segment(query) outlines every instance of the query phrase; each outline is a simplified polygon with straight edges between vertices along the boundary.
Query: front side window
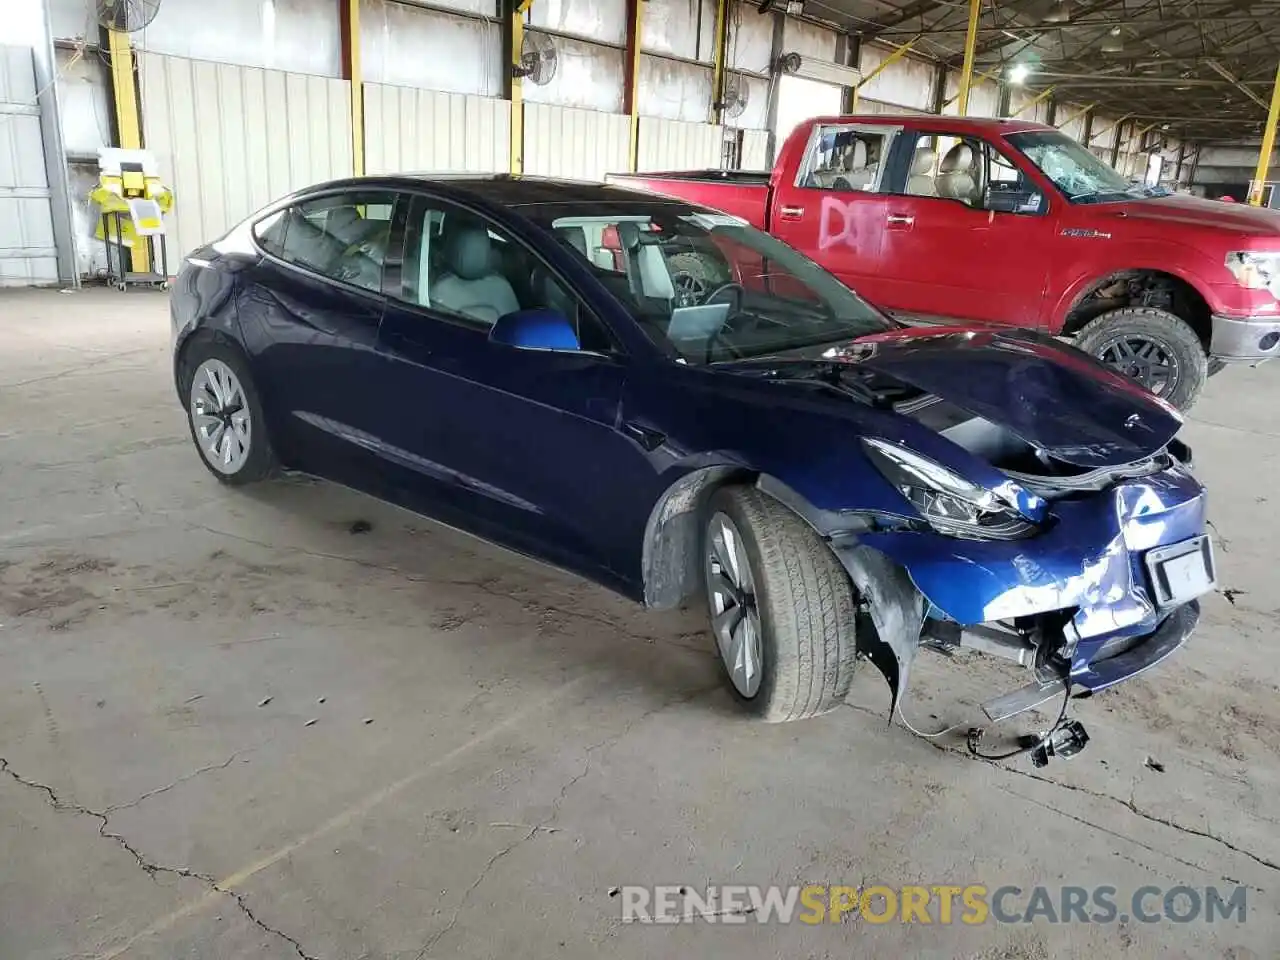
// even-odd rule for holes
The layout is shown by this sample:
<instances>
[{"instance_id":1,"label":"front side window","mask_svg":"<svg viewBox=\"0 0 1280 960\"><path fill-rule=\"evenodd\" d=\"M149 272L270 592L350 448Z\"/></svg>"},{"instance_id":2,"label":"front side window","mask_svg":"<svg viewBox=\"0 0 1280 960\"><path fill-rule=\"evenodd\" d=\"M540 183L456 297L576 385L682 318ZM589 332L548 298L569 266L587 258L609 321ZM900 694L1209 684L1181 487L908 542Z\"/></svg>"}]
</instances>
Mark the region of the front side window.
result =
<instances>
[{"instance_id":1,"label":"front side window","mask_svg":"<svg viewBox=\"0 0 1280 960\"><path fill-rule=\"evenodd\" d=\"M958 201L970 207L983 208L990 193L1013 192L1024 193L1028 196L1026 208L1017 212L1039 212L1042 203L1027 175L989 142L971 136L940 134L920 134L911 160L904 193L909 196L939 197Z\"/></svg>"},{"instance_id":2,"label":"front side window","mask_svg":"<svg viewBox=\"0 0 1280 960\"><path fill-rule=\"evenodd\" d=\"M580 256L598 279L628 311L650 339L685 363L700 364L759 356L841 342L894 328L890 321L807 257L736 218L667 204L638 209L632 203L625 213L597 214L587 209L549 209L534 215L540 225L563 246Z\"/></svg>"},{"instance_id":3,"label":"front side window","mask_svg":"<svg viewBox=\"0 0 1280 960\"><path fill-rule=\"evenodd\" d=\"M372 291L380 291L383 266L387 255L394 196L387 192L334 194L306 201L269 216L255 225L254 234L259 244L266 253L313 273Z\"/></svg>"},{"instance_id":4,"label":"front side window","mask_svg":"<svg viewBox=\"0 0 1280 960\"><path fill-rule=\"evenodd\" d=\"M1095 203L1167 195L1169 191L1160 187L1145 187L1132 183L1076 141L1057 131L1030 131L1007 135L1006 140L1026 157L1073 203Z\"/></svg>"},{"instance_id":5,"label":"front side window","mask_svg":"<svg viewBox=\"0 0 1280 960\"><path fill-rule=\"evenodd\" d=\"M601 323L583 309L578 298L533 252L496 225L468 211L426 198L416 198L408 213L404 265L398 290L391 293L402 301L431 310L452 322L487 333L501 316L523 310L544 309L560 312L575 326L583 350L609 353L616 345Z\"/></svg>"},{"instance_id":6,"label":"front side window","mask_svg":"<svg viewBox=\"0 0 1280 960\"><path fill-rule=\"evenodd\" d=\"M828 125L818 127L811 141L809 151L799 172L797 186L815 189L841 191L874 191L879 188L881 177L896 128L842 125Z\"/></svg>"}]
</instances>

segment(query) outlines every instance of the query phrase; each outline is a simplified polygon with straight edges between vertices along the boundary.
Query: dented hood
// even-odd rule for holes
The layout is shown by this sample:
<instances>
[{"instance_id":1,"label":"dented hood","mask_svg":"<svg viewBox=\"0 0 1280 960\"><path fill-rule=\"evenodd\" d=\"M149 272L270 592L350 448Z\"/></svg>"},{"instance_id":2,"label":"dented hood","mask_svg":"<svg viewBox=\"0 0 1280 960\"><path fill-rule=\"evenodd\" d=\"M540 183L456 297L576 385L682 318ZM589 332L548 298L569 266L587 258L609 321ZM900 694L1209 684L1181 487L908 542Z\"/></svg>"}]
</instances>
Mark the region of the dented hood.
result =
<instances>
[{"instance_id":1,"label":"dented hood","mask_svg":"<svg viewBox=\"0 0 1280 960\"><path fill-rule=\"evenodd\" d=\"M1183 422L1177 411L1135 383L1107 369L1087 355L1052 338L1035 332L936 327L903 329L867 337L828 352L826 356L893 379L939 397L961 409L999 425L1057 459L1084 468L1119 466L1154 454L1173 438Z\"/></svg>"}]
</instances>

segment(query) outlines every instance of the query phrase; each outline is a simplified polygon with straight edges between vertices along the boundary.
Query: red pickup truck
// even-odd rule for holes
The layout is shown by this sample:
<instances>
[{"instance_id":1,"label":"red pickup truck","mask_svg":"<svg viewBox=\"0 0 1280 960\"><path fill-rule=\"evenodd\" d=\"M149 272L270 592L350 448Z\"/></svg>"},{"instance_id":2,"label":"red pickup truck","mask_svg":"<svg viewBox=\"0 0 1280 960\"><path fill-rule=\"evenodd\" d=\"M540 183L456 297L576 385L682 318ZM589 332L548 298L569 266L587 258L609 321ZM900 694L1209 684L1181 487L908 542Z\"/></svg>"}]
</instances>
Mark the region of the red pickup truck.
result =
<instances>
[{"instance_id":1,"label":"red pickup truck","mask_svg":"<svg viewBox=\"0 0 1280 960\"><path fill-rule=\"evenodd\" d=\"M785 140L773 172L697 171L610 176L609 181L674 196L739 216L805 252L877 306L909 319L989 322L1035 328L1074 338L1078 346L1144 383L1151 391L1184 409L1195 400L1208 374L1231 362L1257 362L1280 355L1280 213L1173 194L1164 188L1136 186L1055 128L1016 120L879 115L826 117L804 122ZM684 258L685 282L712 288L735 278L715 276L710 262Z\"/></svg>"}]
</instances>

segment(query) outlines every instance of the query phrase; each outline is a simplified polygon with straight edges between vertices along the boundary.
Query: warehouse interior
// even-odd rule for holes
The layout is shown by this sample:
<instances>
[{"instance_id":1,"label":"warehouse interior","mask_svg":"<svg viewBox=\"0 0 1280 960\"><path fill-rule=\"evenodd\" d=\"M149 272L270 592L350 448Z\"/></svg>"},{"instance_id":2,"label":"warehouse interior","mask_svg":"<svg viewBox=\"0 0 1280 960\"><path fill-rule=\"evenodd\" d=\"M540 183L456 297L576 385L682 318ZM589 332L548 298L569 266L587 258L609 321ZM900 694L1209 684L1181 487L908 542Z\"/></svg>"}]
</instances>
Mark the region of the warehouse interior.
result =
<instances>
[{"instance_id":1,"label":"warehouse interior","mask_svg":"<svg viewBox=\"0 0 1280 960\"><path fill-rule=\"evenodd\" d=\"M104 148L145 149L170 195L163 269L136 249L125 259L166 279L196 250L279 197L325 180L377 174L506 174L597 182L616 172L769 170L790 130L811 117L843 114L1015 118L1058 128L1134 183L1236 204L1279 208L1280 3L1192 0L9 0L0 11L0 861L0 959L415 960L437 957L900 957L972 959L1276 957L1280 851L1280 668L1270 651L1279 614L1274 597L1280 383L1273 365L1239 366L1211 379L1181 431L1209 497L1220 576L1193 641L1154 671L1074 705L1096 740L1088 754L1043 770L1019 760L976 760L964 746L986 689L1014 675L1006 662L924 655L914 665L910 728L893 721L890 697L875 671L859 668L845 707L804 725L748 723L725 690L701 605L651 613L591 583L336 485L293 473L246 491L225 488L199 467L174 385L168 293L149 284L114 290L98 194ZM627 889L690 885L806 888L893 897L908 887L1018 889L1010 921L916 922L868 903L813 922L759 923L753 909L704 912L669 924L627 923L619 909ZM1181 896L1161 917L1072 922L1059 894L1113 889ZM1214 924L1177 910L1211 891L1247 897L1247 910ZM1048 885L1058 909L1025 909L1036 886Z\"/></svg>"},{"instance_id":2,"label":"warehouse interior","mask_svg":"<svg viewBox=\"0 0 1280 960\"><path fill-rule=\"evenodd\" d=\"M515 12L483 0L335 3L300 0L224 0L213 20L200 0L137 1L135 16L155 15L133 32L107 31L92 0L48 0L20 0L9 33L30 41L9 45L7 151L24 159L7 191L53 191L51 205L24 198L22 236L7 241L2 283L72 283L104 275L106 257L89 194L96 182L99 148L146 146L177 199L167 230L179 256L276 197L322 179L396 171L505 172L596 180L611 172L689 167L767 169L781 139L804 117L842 112L959 114L970 6L977 14L965 98L965 115L1022 118L1056 125L1128 176L1245 202L1254 179L1272 196L1258 153L1276 72L1266 6L1184 4L1175 15L1159 3L888 4L877 0L779 5L699 0L560 0ZM514 78L505 65L526 60L531 72ZM53 83L57 97L32 95Z\"/></svg>"}]
</instances>

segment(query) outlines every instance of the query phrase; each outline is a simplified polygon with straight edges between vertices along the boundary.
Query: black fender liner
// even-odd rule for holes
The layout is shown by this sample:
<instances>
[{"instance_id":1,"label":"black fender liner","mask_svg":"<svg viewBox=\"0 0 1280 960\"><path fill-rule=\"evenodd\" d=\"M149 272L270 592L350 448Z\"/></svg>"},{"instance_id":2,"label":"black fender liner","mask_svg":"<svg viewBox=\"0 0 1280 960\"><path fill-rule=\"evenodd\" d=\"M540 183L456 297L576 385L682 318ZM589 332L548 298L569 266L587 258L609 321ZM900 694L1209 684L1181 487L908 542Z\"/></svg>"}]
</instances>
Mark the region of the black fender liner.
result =
<instances>
[{"instance_id":1,"label":"black fender liner","mask_svg":"<svg viewBox=\"0 0 1280 960\"><path fill-rule=\"evenodd\" d=\"M925 599L902 566L879 551L859 543L857 534L868 527L870 521L855 514L843 514L816 509L802 496L775 477L762 474L757 483L758 487L793 510L825 538L851 578L873 630L860 623L857 632L857 650L875 665L888 682L891 692L890 721L907 688L911 666L918 651L925 610Z\"/></svg>"},{"instance_id":2,"label":"black fender liner","mask_svg":"<svg viewBox=\"0 0 1280 960\"><path fill-rule=\"evenodd\" d=\"M912 665L919 647L925 611L925 599L903 567L881 552L858 542L855 536L832 541L832 549L850 576L874 628L858 630L857 648L881 671L891 689L890 723L907 689Z\"/></svg>"}]
</instances>

